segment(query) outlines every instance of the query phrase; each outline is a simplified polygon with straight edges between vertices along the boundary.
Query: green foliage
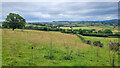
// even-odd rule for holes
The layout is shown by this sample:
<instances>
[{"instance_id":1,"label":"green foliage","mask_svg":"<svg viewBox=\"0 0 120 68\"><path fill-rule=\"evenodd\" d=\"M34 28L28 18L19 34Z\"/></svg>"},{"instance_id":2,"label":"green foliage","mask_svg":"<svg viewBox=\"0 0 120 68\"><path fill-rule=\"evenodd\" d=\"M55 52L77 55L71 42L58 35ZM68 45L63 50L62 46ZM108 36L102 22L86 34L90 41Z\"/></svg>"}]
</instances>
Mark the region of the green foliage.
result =
<instances>
[{"instance_id":1,"label":"green foliage","mask_svg":"<svg viewBox=\"0 0 120 68\"><path fill-rule=\"evenodd\" d=\"M91 45L91 41L89 40L87 40L87 44Z\"/></svg>"},{"instance_id":2,"label":"green foliage","mask_svg":"<svg viewBox=\"0 0 120 68\"><path fill-rule=\"evenodd\" d=\"M2 28L9 28L8 23L4 21L2 24Z\"/></svg>"},{"instance_id":3,"label":"green foliage","mask_svg":"<svg viewBox=\"0 0 120 68\"><path fill-rule=\"evenodd\" d=\"M84 36L90 36L103 37L120 37L120 34L118 33L113 34L111 33L105 33L101 30L100 29L97 33L95 30L96 29L90 29L92 30L88 29L90 30L86 29L73 29L75 30L69 29L63 29L55 27L47 26L40 26L42 27L34 26L26 26L25 29L30 29L37 30L50 31L59 31L63 33L76 34L80 34ZM106 31L105 30L105 32L106 32Z\"/></svg>"},{"instance_id":4,"label":"green foliage","mask_svg":"<svg viewBox=\"0 0 120 68\"><path fill-rule=\"evenodd\" d=\"M109 29L105 29L103 32L107 34L112 34L112 31Z\"/></svg>"},{"instance_id":5,"label":"green foliage","mask_svg":"<svg viewBox=\"0 0 120 68\"><path fill-rule=\"evenodd\" d=\"M98 31L98 32L94 29L63 29L59 28L56 26L48 26L50 25L43 26L39 26L29 25L31 26L26 26L25 29L39 30L46 31L59 31L63 33L74 34L80 34L84 36L90 36L103 37L114 37L112 38L116 37L120 37L120 34L118 33L113 34L115 33L112 34L110 31L111 30L105 30L105 32L101 30ZM74 28L76 27L71 27ZM66 26L66 28L67 28L67 27Z\"/></svg>"},{"instance_id":6,"label":"green foliage","mask_svg":"<svg viewBox=\"0 0 120 68\"><path fill-rule=\"evenodd\" d=\"M94 46L103 47L103 44L99 41L94 41L93 44Z\"/></svg>"},{"instance_id":7,"label":"green foliage","mask_svg":"<svg viewBox=\"0 0 120 68\"><path fill-rule=\"evenodd\" d=\"M120 43L114 43L112 42L109 44L110 50L117 51L119 50Z\"/></svg>"},{"instance_id":8,"label":"green foliage","mask_svg":"<svg viewBox=\"0 0 120 68\"><path fill-rule=\"evenodd\" d=\"M33 29L33 26L26 26L25 29Z\"/></svg>"},{"instance_id":9,"label":"green foliage","mask_svg":"<svg viewBox=\"0 0 120 68\"><path fill-rule=\"evenodd\" d=\"M120 32L118 32L113 35L120 36Z\"/></svg>"},{"instance_id":10,"label":"green foliage","mask_svg":"<svg viewBox=\"0 0 120 68\"><path fill-rule=\"evenodd\" d=\"M26 23L25 19L18 14L12 13L11 13L7 16L5 24L6 24L10 27L8 28L12 28L13 30L17 28L21 28L25 27L25 23Z\"/></svg>"},{"instance_id":11,"label":"green foliage","mask_svg":"<svg viewBox=\"0 0 120 68\"><path fill-rule=\"evenodd\" d=\"M101 30L99 30L98 33L103 33L103 31Z\"/></svg>"},{"instance_id":12,"label":"green foliage","mask_svg":"<svg viewBox=\"0 0 120 68\"><path fill-rule=\"evenodd\" d=\"M108 37L108 34L100 33L84 33L81 35L86 36L90 36L103 37Z\"/></svg>"}]
</instances>

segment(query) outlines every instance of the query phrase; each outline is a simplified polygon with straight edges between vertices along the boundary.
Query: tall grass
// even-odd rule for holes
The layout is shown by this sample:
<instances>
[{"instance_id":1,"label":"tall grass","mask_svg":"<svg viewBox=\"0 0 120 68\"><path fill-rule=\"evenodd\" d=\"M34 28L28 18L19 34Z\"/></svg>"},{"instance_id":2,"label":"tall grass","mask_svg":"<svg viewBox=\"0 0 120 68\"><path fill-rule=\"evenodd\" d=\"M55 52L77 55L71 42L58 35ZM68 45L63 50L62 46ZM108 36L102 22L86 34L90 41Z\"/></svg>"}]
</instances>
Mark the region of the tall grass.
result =
<instances>
[{"instance_id":1,"label":"tall grass","mask_svg":"<svg viewBox=\"0 0 120 68\"><path fill-rule=\"evenodd\" d=\"M91 46L84 43L77 36L69 34L65 34L58 32L49 32L33 30L24 30L22 33L21 31L17 29L13 32L12 30L6 29L4 30L7 32L3 32L3 36L2 34L3 40L2 39L3 45L3 61L2 65L5 66L32 66L31 61L31 47L34 46L34 54L33 60L34 58L34 64L32 65L41 66L111 66L108 61L109 59L109 53L106 47L104 48L100 48L99 51L99 56L98 58L94 58L96 57L96 47L93 47L91 50ZM118 65L116 60L118 60L116 56L115 61L115 66L117 66ZM48 56L54 56L54 58L52 60L48 58L50 57ZM96 61L99 60L99 62ZM49 39L51 38L52 40ZM117 54L115 54L116 55L117 57ZM67 59L64 58L66 57ZM7 44L6 42L7 40Z\"/></svg>"}]
</instances>

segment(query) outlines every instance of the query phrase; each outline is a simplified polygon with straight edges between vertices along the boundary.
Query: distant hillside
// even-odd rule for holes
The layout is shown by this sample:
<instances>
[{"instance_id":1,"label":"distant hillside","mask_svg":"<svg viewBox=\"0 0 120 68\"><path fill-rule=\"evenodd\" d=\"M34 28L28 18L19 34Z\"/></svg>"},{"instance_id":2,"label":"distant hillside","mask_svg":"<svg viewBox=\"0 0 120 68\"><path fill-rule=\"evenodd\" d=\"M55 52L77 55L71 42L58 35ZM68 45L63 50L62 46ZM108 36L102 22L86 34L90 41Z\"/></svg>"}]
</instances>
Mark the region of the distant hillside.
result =
<instances>
[{"instance_id":1,"label":"distant hillside","mask_svg":"<svg viewBox=\"0 0 120 68\"><path fill-rule=\"evenodd\" d=\"M106 20L102 22L118 22L118 19L114 19L110 20Z\"/></svg>"},{"instance_id":2,"label":"distant hillside","mask_svg":"<svg viewBox=\"0 0 120 68\"><path fill-rule=\"evenodd\" d=\"M80 24L93 23L98 23L107 24L111 24L118 23L118 19L111 19L113 20L109 20L99 21L59 21L47 22L28 22L31 23L36 23L43 24L56 25L69 25L76 24Z\"/></svg>"}]
</instances>

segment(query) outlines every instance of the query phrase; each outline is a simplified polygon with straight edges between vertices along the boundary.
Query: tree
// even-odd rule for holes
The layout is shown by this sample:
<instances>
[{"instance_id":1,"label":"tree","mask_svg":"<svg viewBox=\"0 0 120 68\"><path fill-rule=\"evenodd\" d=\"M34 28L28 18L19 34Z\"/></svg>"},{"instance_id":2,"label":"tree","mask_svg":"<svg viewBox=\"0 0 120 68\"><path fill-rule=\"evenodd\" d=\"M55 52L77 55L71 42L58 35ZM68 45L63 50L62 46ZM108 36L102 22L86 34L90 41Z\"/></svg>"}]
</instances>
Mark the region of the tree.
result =
<instances>
[{"instance_id":1,"label":"tree","mask_svg":"<svg viewBox=\"0 0 120 68\"><path fill-rule=\"evenodd\" d=\"M104 33L100 30L98 30L98 33Z\"/></svg>"},{"instance_id":2,"label":"tree","mask_svg":"<svg viewBox=\"0 0 120 68\"><path fill-rule=\"evenodd\" d=\"M2 21L2 28L8 28L8 23L4 21L3 23Z\"/></svg>"},{"instance_id":3,"label":"tree","mask_svg":"<svg viewBox=\"0 0 120 68\"><path fill-rule=\"evenodd\" d=\"M113 32L109 29L106 29L102 32L110 34Z\"/></svg>"},{"instance_id":4,"label":"tree","mask_svg":"<svg viewBox=\"0 0 120 68\"><path fill-rule=\"evenodd\" d=\"M18 14L12 13L11 13L7 16L6 21L8 25L10 29L11 28L12 28L14 32L14 29L18 28L22 28L25 27L25 23L26 23L25 19Z\"/></svg>"},{"instance_id":5,"label":"tree","mask_svg":"<svg viewBox=\"0 0 120 68\"><path fill-rule=\"evenodd\" d=\"M82 29L79 29L79 34L83 34L83 33Z\"/></svg>"}]
</instances>

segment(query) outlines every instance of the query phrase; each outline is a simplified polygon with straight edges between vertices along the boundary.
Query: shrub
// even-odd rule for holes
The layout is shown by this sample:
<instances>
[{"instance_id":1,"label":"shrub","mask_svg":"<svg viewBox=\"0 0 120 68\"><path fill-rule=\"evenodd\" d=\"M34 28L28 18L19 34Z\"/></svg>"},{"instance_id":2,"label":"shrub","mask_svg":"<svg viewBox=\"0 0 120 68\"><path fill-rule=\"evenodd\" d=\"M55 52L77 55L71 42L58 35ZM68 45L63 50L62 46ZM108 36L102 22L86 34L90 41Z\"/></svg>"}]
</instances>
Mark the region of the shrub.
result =
<instances>
[{"instance_id":1,"label":"shrub","mask_svg":"<svg viewBox=\"0 0 120 68\"><path fill-rule=\"evenodd\" d=\"M106 29L102 32L109 34L113 33L112 32L110 29Z\"/></svg>"},{"instance_id":2,"label":"shrub","mask_svg":"<svg viewBox=\"0 0 120 68\"><path fill-rule=\"evenodd\" d=\"M100 43L100 41L94 41L93 44L94 46L98 46Z\"/></svg>"},{"instance_id":3,"label":"shrub","mask_svg":"<svg viewBox=\"0 0 120 68\"><path fill-rule=\"evenodd\" d=\"M98 30L98 33L104 33L100 30Z\"/></svg>"},{"instance_id":4,"label":"shrub","mask_svg":"<svg viewBox=\"0 0 120 68\"><path fill-rule=\"evenodd\" d=\"M120 43L111 43L109 44L110 50L113 50L118 51L119 49Z\"/></svg>"},{"instance_id":5,"label":"shrub","mask_svg":"<svg viewBox=\"0 0 120 68\"><path fill-rule=\"evenodd\" d=\"M33 29L33 26L26 26L25 29Z\"/></svg>"},{"instance_id":6,"label":"shrub","mask_svg":"<svg viewBox=\"0 0 120 68\"><path fill-rule=\"evenodd\" d=\"M84 33L82 35L86 36L90 36L103 37L108 37L108 35L103 33Z\"/></svg>"},{"instance_id":7,"label":"shrub","mask_svg":"<svg viewBox=\"0 0 120 68\"><path fill-rule=\"evenodd\" d=\"M102 43L98 46L102 48L103 47L103 43Z\"/></svg>"},{"instance_id":8,"label":"shrub","mask_svg":"<svg viewBox=\"0 0 120 68\"><path fill-rule=\"evenodd\" d=\"M87 44L91 45L91 41L89 40L87 40Z\"/></svg>"},{"instance_id":9,"label":"shrub","mask_svg":"<svg viewBox=\"0 0 120 68\"><path fill-rule=\"evenodd\" d=\"M120 43L116 42L118 40L114 40L115 43L114 43L110 41L109 48L109 52L110 62L114 68L115 59L115 55L119 49ZM111 60L110 51L114 52L112 54L112 62Z\"/></svg>"},{"instance_id":10,"label":"shrub","mask_svg":"<svg viewBox=\"0 0 120 68\"><path fill-rule=\"evenodd\" d=\"M103 44L99 41L94 41L93 44L95 46L103 47Z\"/></svg>"}]
</instances>

